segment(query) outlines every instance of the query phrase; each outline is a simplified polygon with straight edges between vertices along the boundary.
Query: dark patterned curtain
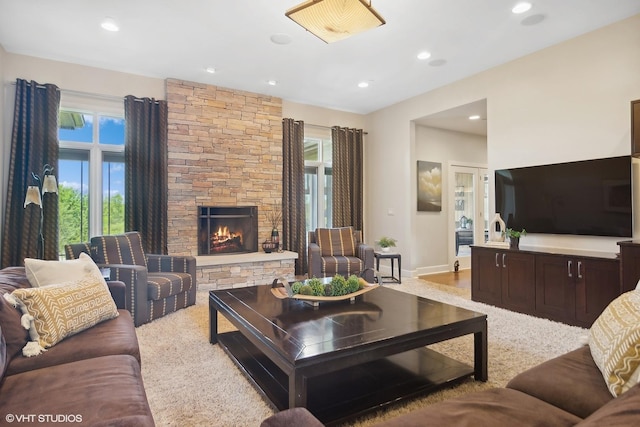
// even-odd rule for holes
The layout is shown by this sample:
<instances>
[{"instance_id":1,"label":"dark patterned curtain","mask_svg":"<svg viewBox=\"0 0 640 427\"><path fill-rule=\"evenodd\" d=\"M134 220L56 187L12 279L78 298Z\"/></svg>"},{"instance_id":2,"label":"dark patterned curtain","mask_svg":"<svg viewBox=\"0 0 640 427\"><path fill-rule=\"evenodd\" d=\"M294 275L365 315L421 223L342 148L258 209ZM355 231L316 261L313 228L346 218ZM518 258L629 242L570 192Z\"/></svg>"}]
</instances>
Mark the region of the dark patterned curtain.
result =
<instances>
[{"instance_id":1,"label":"dark patterned curtain","mask_svg":"<svg viewBox=\"0 0 640 427\"><path fill-rule=\"evenodd\" d=\"M286 118L283 121L283 195L282 199L283 217L283 249L298 253L298 258L295 263L295 275L305 274L307 267L306 232L304 190L304 122Z\"/></svg>"},{"instance_id":2,"label":"dark patterned curtain","mask_svg":"<svg viewBox=\"0 0 640 427\"><path fill-rule=\"evenodd\" d=\"M26 190L29 185L39 185L31 176L32 171L42 179L43 170L45 163L57 168L59 149L57 134L60 93L57 87L51 84L40 85L36 82L17 79L8 181L2 248L2 267L24 265L24 257L37 258L40 244L40 222L42 217L42 230L44 241L43 259L58 259L58 199L56 193L45 193L42 203L43 208L35 204L24 206ZM53 174L57 176L57 170Z\"/></svg>"},{"instance_id":3,"label":"dark patterned curtain","mask_svg":"<svg viewBox=\"0 0 640 427\"><path fill-rule=\"evenodd\" d=\"M332 223L333 227L353 226L357 230L363 230L363 130L357 129L341 128L335 125L332 129L332 142L333 156L332 160L333 188L333 200Z\"/></svg>"},{"instance_id":4,"label":"dark patterned curtain","mask_svg":"<svg viewBox=\"0 0 640 427\"><path fill-rule=\"evenodd\" d=\"M166 101L144 98L138 98L130 95L125 97L125 230L130 231L138 231L141 235L145 252L156 254L167 254L168 171L167 124L168 110Z\"/></svg>"}]
</instances>

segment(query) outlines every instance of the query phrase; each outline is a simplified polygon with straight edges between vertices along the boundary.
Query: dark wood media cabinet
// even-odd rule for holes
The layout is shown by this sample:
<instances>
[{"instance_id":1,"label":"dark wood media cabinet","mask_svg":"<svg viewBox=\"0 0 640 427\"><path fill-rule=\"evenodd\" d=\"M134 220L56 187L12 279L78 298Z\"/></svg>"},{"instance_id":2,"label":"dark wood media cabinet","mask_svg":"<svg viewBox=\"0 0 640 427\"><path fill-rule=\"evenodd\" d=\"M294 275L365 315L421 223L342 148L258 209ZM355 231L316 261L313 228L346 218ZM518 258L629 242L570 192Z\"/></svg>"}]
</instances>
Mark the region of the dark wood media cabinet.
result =
<instances>
[{"instance_id":1,"label":"dark wood media cabinet","mask_svg":"<svg viewBox=\"0 0 640 427\"><path fill-rule=\"evenodd\" d=\"M523 313L581 327L589 328L609 303L622 293L634 288L640 276L640 242L620 242L621 254L591 253L583 251L557 250L550 252L537 249L526 249L514 250L485 246L472 246L472 300L481 302Z\"/></svg>"}]
</instances>

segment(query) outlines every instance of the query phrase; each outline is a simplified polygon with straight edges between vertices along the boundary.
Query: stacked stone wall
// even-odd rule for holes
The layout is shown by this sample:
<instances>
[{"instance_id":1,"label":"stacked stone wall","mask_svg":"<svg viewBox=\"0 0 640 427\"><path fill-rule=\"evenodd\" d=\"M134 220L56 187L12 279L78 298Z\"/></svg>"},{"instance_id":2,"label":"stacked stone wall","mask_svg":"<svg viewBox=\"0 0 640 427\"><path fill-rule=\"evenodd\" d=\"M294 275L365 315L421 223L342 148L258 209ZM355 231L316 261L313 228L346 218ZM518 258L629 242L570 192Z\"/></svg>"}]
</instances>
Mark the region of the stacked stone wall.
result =
<instances>
[{"instance_id":1,"label":"stacked stone wall","mask_svg":"<svg viewBox=\"0 0 640 427\"><path fill-rule=\"evenodd\" d=\"M166 82L166 92L168 110L168 253L174 255L197 255L197 234L198 206L258 206L258 238L259 244L270 236L271 226L267 215L282 198L282 100L275 97L169 78ZM213 276L201 279L208 281L218 276L218 271Z\"/></svg>"},{"instance_id":2,"label":"stacked stone wall","mask_svg":"<svg viewBox=\"0 0 640 427\"><path fill-rule=\"evenodd\" d=\"M258 206L259 243L269 237L271 228L266 215L282 197L282 102L280 98L172 79L166 81L168 108L168 252L175 255L197 255L197 206Z\"/></svg>"}]
</instances>

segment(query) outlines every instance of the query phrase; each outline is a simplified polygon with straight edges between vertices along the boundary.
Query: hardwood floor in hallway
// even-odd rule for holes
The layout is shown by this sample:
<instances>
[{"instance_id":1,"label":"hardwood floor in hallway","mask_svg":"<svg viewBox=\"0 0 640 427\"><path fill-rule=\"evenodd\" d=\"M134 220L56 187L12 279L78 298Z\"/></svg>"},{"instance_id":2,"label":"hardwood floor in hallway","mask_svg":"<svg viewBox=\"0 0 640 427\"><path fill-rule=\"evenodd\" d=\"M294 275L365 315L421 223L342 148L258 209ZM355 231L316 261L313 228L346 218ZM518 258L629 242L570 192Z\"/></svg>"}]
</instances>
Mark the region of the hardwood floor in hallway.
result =
<instances>
[{"instance_id":1,"label":"hardwood floor in hallway","mask_svg":"<svg viewBox=\"0 0 640 427\"><path fill-rule=\"evenodd\" d=\"M449 286L451 286L463 289L471 289L471 272L470 268L465 270L461 270L457 272L450 272L431 274L419 276L419 278L425 280Z\"/></svg>"}]
</instances>

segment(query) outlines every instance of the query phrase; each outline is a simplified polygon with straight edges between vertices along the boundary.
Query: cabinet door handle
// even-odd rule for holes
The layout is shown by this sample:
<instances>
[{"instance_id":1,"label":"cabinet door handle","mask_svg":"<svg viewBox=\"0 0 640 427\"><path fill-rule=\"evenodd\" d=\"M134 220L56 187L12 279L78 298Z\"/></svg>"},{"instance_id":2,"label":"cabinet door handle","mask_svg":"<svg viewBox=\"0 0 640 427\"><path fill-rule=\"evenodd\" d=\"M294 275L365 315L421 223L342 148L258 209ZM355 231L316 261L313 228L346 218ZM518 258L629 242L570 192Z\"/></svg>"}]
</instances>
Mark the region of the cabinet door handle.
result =
<instances>
[{"instance_id":1,"label":"cabinet door handle","mask_svg":"<svg viewBox=\"0 0 640 427\"><path fill-rule=\"evenodd\" d=\"M568 277L573 277L572 272L572 262L570 259L568 262L567 260L568 272Z\"/></svg>"},{"instance_id":2,"label":"cabinet door handle","mask_svg":"<svg viewBox=\"0 0 640 427\"><path fill-rule=\"evenodd\" d=\"M577 263L577 275L578 279L582 279L582 272L581 274L582 267L582 263L583 262L579 261Z\"/></svg>"},{"instance_id":3,"label":"cabinet door handle","mask_svg":"<svg viewBox=\"0 0 640 427\"><path fill-rule=\"evenodd\" d=\"M505 261L506 257L506 253L503 253L502 256L502 267L505 268L506 268L506 263Z\"/></svg>"},{"instance_id":4,"label":"cabinet door handle","mask_svg":"<svg viewBox=\"0 0 640 427\"><path fill-rule=\"evenodd\" d=\"M498 254L496 251L495 258L495 265L498 269L500 267L498 261L499 252Z\"/></svg>"}]
</instances>

